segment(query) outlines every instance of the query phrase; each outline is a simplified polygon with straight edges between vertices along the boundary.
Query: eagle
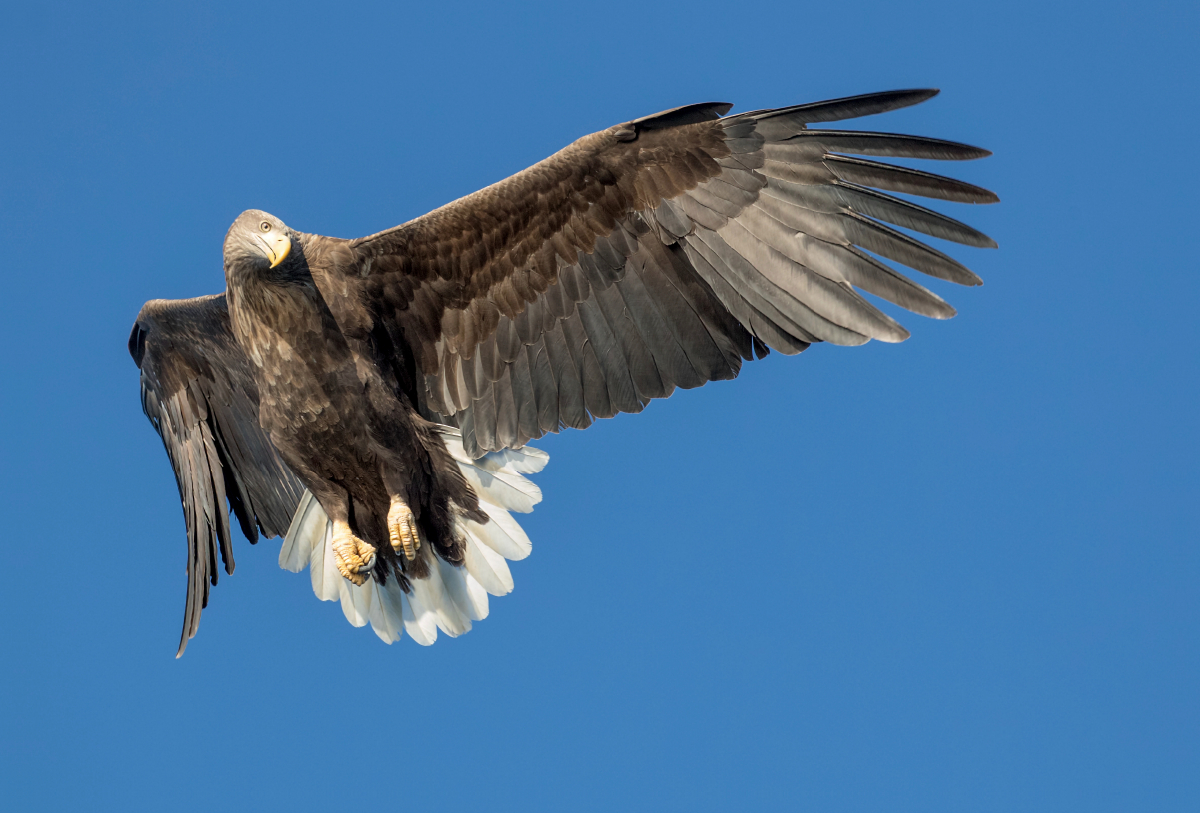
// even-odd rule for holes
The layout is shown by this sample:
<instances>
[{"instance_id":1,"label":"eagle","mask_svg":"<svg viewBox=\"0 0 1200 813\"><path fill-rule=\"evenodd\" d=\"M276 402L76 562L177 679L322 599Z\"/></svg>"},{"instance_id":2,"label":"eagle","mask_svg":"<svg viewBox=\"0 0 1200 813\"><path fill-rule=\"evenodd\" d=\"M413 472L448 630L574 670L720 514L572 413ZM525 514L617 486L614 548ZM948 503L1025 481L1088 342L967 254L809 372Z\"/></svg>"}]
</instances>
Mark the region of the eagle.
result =
<instances>
[{"instance_id":1,"label":"eagle","mask_svg":"<svg viewBox=\"0 0 1200 813\"><path fill-rule=\"evenodd\" d=\"M548 456L526 444L548 433L643 409L655 398L737 376L743 363L775 351L792 356L821 341L839 345L904 341L910 333L862 295L867 293L924 316L945 320L955 309L884 261L965 286L982 283L972 271L909 232L983 248L997 243L972 227L887 192L967 203L995 203L996 195L975 185L873 158L966 160L991 154L961 143L892 133L809 127L904 108L930 99L937 90L899 90L729 115L730 103L693 103L590 134L524 171L395 228L352 240L299 232L265 211L248 210L235 219L223 242L225 293L192 299L148 301L136 318L127 346L140 371L141 403L174 468L187 530L187 594L178 657L195 634L221 565L232 574L231 512L248 541L283 536L280 565L297 573L308 567L318 598L339 601L348 620L391 643L406 633L420 644L463 633L488 614L488 597L507 594L514 586L507 562L528 556L531 542L510 513L531 511L542 495L526 475L542 470Z\"/></svg>"}]
</instances>

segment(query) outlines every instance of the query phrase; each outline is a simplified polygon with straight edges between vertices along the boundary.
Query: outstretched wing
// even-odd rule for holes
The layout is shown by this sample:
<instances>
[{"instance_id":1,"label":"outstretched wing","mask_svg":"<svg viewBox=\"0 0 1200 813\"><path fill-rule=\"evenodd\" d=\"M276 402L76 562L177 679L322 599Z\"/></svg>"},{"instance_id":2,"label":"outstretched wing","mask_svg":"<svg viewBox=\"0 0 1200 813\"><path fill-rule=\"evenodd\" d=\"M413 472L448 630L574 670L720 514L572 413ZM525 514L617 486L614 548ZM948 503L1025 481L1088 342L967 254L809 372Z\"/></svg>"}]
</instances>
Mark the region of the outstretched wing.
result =
<instances>
[{"instance_id":1,"label":"outstretched wing","mask_svg":"<svg viewBox=\"0 0 1200 813\"><path fill-rule=\"evenodd\" d=\"M909 332L862 297L860 289L923 315L944 319L955 313L943 300L879 260L879 256L958 284L975 285L981 280L955 260L887 224L973 246L995 247L993 240L960 222L877 189L969 203L994 202L994 194L964 182L849 155L968 160L990 154L972 146L912 136L806 128L810 124L885 112L925 101L935 90L882 93L720 118L731 106L714 103L679 108L586 136L550 158L501 182L394 229L349 243L355 260L318 281L340 321L371 324L377 340L410 351L421 407L459 425L470 454L517 446L565 426L584 428L595 418L642 410L651 398L737 375L742 362L773 349L793 355L817 340L852 346L869 340L902 341Z\"/></svg>"},{"instance_id":2,"label":"outstretched wing","mask_svg":"<svg viewBox=\"0 0 1200 813\"><path fill-rule=\"evenodd\" d=\"M179 301L154 300L143 305L130 335L129 350L140 371L142 408L162 440L176 475L187 528L188 552L186 609L177 658L197 631L202 610L207 604L210 584L216 585L218 551L227 573L234 572L228 504L236 515L246 538L256 543L259 530L268 538L284 534L304 489L284 463L258 422L258 395L244 355L231 333L224 294Z\"/></svg>"}]
</instances>

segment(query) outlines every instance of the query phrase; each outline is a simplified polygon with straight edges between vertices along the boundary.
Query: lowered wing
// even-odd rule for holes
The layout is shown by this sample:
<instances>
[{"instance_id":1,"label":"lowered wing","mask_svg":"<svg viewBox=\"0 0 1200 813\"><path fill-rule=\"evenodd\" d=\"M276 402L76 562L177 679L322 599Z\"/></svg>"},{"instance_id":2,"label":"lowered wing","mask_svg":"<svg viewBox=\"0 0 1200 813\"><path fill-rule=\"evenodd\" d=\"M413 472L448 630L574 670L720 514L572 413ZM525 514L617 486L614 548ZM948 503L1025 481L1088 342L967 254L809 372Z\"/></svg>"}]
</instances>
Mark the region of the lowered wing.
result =
<instances>
[{"instance_id":1,"label":"lowered wing","mask_svg":"<svg viewBox=\"0 0 1200 813\"><path fill-rule=\"evenodd\" d=\"M196 633L202 609L207 605L210 586L218 581L218 554L228 574L234 571L229 515L231 507L247 539L256 543L260 530L267 538L284 535L304 489L280 457L258 422L258 395L244 355L231 333L224 294L179 301L154 300L143 305L130 335L129 350L140 370L142 408L162 440L174 470L184 512L188 544L186 605L178 658Z\"/></svg>"}]
</instances>

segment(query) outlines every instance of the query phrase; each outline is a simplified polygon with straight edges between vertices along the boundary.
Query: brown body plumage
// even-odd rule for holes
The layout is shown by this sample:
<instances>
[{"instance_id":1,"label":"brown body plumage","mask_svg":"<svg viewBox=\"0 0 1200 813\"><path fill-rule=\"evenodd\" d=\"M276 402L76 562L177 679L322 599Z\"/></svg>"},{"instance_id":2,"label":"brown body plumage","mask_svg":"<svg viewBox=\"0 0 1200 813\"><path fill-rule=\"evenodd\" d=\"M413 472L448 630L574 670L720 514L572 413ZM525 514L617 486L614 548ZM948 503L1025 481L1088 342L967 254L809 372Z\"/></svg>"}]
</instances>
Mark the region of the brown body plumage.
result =
<instances>
[{"instance_id":1,"label":"brown body plumage","mask_svg":"<svg viewBox=\"0 0 1200 813\"><path fill-rule=\"evenodd\" d=\"M390 547L386 523L390 494L401 494L412 508L423 536L441 558L456 565L462 562L461 546L451 531L456 511L486 522L472 493L431 426L416 410L417 396L410 376L402 383L395 357L371 339L370 331L341 330L316 282L317 276L327 283L354 261L346 240L288 232L294 248L279 265L265 270L258 264L226 260L229 319L236 339L250 359L259 394L259 422L285 461L334 519L342 518L379 553L385 566L375 568L378 577L424 578L428 573L427 555L403 562ZM252 209L242 215L230 230L272 221L284 225L265 213Z\"/></svg>"},{"instance_id":2,"label":"brown body plumage","mask_svg":"<svg viewBox=\"0 0 1200 813\"><path fill-rule=\"evenodd\" d=\"M293 232L271 215L250 210L235 222L226 241L228 321L219 298L175 306L150 302L140 315L129 345L143 371L143 401L176 464L195 564L205 543L232 562L221 507L221 479L244 528L280 534L280 518L295 507L295 486L279 458L315 496L335 526L341 518L380 554L372 578L426 579L433 569L465 562L460 522L488 522L437 426L457 426L468 456L514 448L562 427L587 427L594 418L639 411L652 399L737 374L742 363L773 349L792 355L819 341L846 344L904 340L907 331L857 293L858 288L930 317L947 318L954 309L873 256L895 260L933 276L968 285L980 281L958 262L884 223L974 246L992 246L990 239L964 224L869 187L963 202L991 202L996 196L969 184L846 154L965 160L988 154L974 147L916 137L807 128L812 124L882 112L926 100L934 91L900 91L720 118L728 104L695 104L593 133L526 171L394 229L352 241ZM411 508L427 546L411 560L389 544L388 518L398 499ZM193 331L201 312L212 330L233 334L192 348L177 340L187 313ZM193 567L184 642L194 633L203 601ZM287 488L267 489L240 470L263 463ZM237 390L240 401L231 413L205 409L219 394ZM233 437L257 451L241 456L223 437ZM206 573L215 581L215 553L208 552Z\"/></svg>"}]
</instances>

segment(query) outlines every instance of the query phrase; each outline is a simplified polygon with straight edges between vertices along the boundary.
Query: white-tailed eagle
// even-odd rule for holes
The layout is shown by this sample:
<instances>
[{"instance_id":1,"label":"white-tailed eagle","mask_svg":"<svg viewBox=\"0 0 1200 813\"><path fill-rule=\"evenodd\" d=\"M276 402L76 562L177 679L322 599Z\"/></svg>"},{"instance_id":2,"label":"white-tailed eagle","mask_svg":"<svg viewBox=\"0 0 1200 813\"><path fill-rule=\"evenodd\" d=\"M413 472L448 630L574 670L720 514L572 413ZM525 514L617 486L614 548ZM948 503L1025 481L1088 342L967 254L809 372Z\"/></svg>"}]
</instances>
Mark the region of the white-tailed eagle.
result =
<instances>
[{"instance_id":1,"label":"white-tailed eagle","mask_svg":"<svg viewBox=\"0 0 1200 813\"><path fill-rule=\"evenodd\" d=\"M184 511L189 549L186 609L179 655L195 633L220 561L233 572L230 509L247 538L285 536L279 563L294 572L309 566L318 597L340 600L348 619L391 643L406 631L420 643L465 632L488 612L488 597L512 590L508 561L528 555L530 542L509 512L531 510L541 493L524 475L544 467L547 456L525 445L544 434L642 408L676 390L736 377L743 363L774 350L793 355L820 341L843 345L905 340L909 332L863 297L863 291L925 316L948 319L955 310L882 260L967 286L981 281L959 262L892 226L972 246L994 247L994 241L969 226L881 190L965 203L995 202L994 194L970 184L870 158L961 160L989 155L984 149L924 137L809 127L922 103L937 91L911 89L727 116L730 104L693 104L615 126L585 137L525 171L386 232L350 240L297 232L270 214L252 209L237 217L224 242L225 294L188 300L147 302L137 317L128 346L141 371L142 404L173 463Z\"/></svg>"}]
</instances>

